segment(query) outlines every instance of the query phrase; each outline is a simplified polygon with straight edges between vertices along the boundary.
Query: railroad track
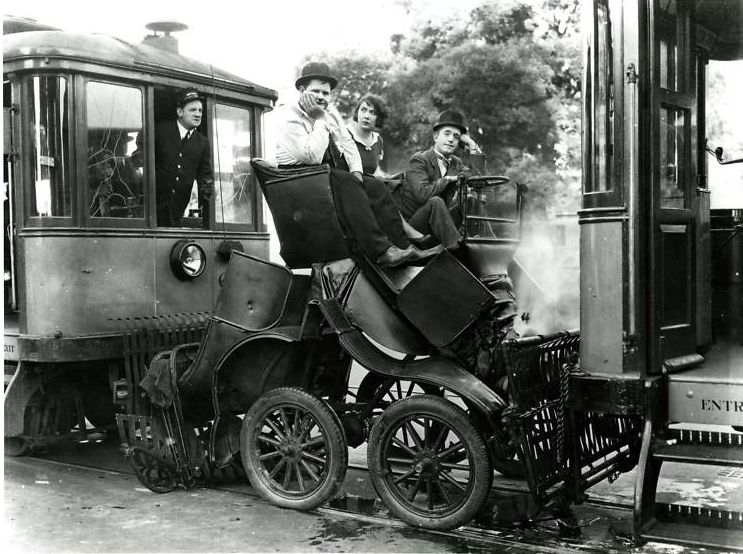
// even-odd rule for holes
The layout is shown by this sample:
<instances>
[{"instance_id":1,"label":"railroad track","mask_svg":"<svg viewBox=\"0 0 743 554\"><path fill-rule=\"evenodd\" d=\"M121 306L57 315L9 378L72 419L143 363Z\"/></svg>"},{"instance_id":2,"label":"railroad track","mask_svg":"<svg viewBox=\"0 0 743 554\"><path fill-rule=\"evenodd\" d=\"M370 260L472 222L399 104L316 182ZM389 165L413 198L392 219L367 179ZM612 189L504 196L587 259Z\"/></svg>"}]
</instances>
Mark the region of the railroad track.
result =
<instances>
[{"instance_id":1,"label":"railroad track","mask_svg":"<svg viewBox=\"0 0 743 554\"><path fill-rule=\"evenodd\" d=\"M387 514L381 502L374 497L347 494L318 509L317 512L332 518L347 518L397 529L406 529L413 533L429 533L463 545L470 545L464 550L511 551L522 549L541 552L604 552L608 550L623 552L658 552L653 548L646 550L647 546L640 549L633 548L629 542L621 538L614 538L608 542L603 537L600 541L595 538L579 541L568 541L561 539L554 522L549 518L533 521L527 526L521 525L490 527L473 524L448 532L441 532L414 529ZM99 471L122 475L133 475L131 471L118 460L112 460L109 453L109 459L90 463L83 461L60 460L53 457L34 457L43 462L86 470ZM630 519L631 507L624 503L602 499L592 499L583 504L592 508L591 515L584 522L590 526L599 518L606 518L606 512L613 512L608 517L618 519ZM245 484L230 484L210 487L219 491L258 499L257 494ZM525 485L510 482L494 484L493 491L514 495L528 495L528 490ZM349 465L349 482L366 481L373 494L369 481L365 476L369 470L363 465L355 463ZM603 515L596 515L597 509Z\"/></svg>"}]
</instances>

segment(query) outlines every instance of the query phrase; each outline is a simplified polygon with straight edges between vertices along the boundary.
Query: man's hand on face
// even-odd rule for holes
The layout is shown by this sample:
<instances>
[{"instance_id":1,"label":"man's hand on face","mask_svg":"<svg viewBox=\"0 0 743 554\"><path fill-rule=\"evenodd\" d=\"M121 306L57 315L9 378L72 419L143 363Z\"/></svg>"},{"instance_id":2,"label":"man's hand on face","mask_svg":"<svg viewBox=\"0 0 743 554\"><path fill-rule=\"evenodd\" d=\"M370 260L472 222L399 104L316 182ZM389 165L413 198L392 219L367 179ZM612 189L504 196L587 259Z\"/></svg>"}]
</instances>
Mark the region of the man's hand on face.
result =
<instances>
[{"instance_id":1,"label":"man's hand on face","mask_svg":"<svg viewBox=\"0 0 743 554\"><path fill-rule=\"evenodd\" d=\"M461 142L469 149L471 153L478 154L482 154L482 151L478 144L467 134L463 134L460 138Z\"/></svg>"},{"instance_id":2,"label":"man's hand on face","mask_svg":"<svg viewBox=\"0 0 743 554\"><path fill-rule=\"evenodd\" d=\"M318 105L314 97L308 91L304 91L300 94L299 103L300 108L308 114L311 118L316 120L322 118L326 112L322 106Z\"/></svg>"}]
</instances>

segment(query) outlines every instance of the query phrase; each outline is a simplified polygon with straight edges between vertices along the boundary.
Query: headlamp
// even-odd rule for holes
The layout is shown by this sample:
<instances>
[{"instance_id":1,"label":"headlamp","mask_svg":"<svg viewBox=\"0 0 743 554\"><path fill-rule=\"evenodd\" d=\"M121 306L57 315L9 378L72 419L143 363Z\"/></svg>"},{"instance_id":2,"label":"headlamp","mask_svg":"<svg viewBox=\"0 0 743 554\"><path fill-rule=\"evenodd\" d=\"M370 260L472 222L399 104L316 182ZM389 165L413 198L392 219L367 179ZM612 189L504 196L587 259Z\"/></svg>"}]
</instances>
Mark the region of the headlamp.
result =
<instances>
[{"instance_id":1,"label":"headlamp","mask_svg":"<svg viewBox=\"0 0 743 554\"><path fill-rule=\"evenodd\" d=\"M204 250L199 244L192 240L180 240L172 248L170 257L171 267L173 271L179 278L190 279L198 277L203 271L206 265L206 258Z\"/></svg>"}]
</instances>

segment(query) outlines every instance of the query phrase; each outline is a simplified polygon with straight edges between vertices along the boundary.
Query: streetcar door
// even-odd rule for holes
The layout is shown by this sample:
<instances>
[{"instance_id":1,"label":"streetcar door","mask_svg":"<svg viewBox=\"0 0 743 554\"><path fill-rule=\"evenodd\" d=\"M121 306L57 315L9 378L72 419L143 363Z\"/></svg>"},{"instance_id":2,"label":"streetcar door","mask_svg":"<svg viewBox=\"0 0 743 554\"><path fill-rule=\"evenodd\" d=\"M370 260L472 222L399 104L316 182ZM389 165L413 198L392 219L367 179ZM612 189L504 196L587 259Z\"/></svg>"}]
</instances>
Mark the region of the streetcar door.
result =
<instances>
[{"instance_id":1,"label":"streetcar door","mask_svg":"<svg viewBox=\"0 0 743 554\"><path fill-rule=\"evenodd\" d=\"M650 213L649 275L651 335L655 335L655 351L651 353L650 371L658 371L663 361L696 352L695 275L697 249L695 211L698 203L696 187L697 178L696 153L697 139L696 68L692 57L690 3L673 0L658 0L649 18L650 26L650 148L649 157L651 190L649 195Z\"/></svg>"}]
</instances>

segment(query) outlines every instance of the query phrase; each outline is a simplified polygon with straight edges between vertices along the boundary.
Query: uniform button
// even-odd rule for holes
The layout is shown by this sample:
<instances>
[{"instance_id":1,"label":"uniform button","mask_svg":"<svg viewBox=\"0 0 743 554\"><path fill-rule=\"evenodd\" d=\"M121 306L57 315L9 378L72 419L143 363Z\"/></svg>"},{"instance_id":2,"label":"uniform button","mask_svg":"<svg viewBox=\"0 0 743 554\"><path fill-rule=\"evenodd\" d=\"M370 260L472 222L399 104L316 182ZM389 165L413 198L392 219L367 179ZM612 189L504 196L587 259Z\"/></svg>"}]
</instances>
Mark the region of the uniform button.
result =
<instances>
[{"instance_id":1,"label":"uniform button","mask_svg":"<svg viewBox=\"0 0 743 554\"><path fill-rule=\"evenodd\" d=\"M175 189L173 189L170 191L174 194L175 193Z\"/></svg>"},{"instance_id":2,"label":"uniform button","mask_svg":"<svg viewBox=\"0 0 743 554\"><path fill-rule=\"evenodd\" d=\"M176 177L176 181L180 180L179 179L179 177Z\"/></svg>"},{"instance_id":3,"label":"uniform button","mask_svg":"<svg viewBox=\"0 0 743 554\"><path fill-rule=\"evenodd\" d=\"M177 168L180 169L181 167L180 163L178 166L177 164Z\"/></svg>"},{"instance_id":4,"label":"uniform button","mask_svg":"<svg viewBox=\"0 0 743 554\"><path fill-rule=\"evenodd\" d=\"M179 157L182 157L182 153L179 153Z\"/></svg>"}]
</instances>

